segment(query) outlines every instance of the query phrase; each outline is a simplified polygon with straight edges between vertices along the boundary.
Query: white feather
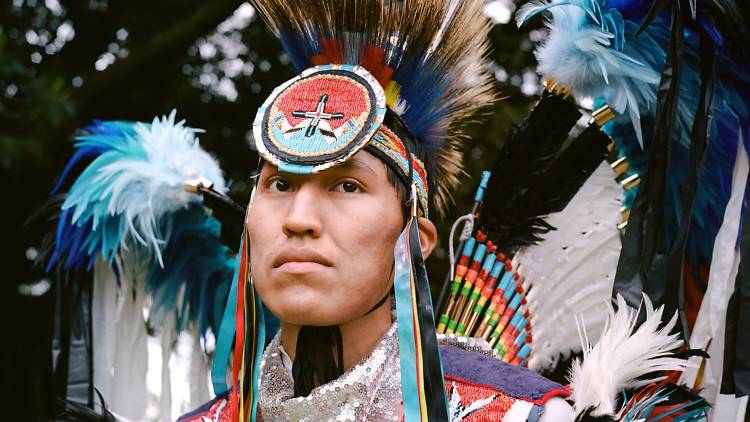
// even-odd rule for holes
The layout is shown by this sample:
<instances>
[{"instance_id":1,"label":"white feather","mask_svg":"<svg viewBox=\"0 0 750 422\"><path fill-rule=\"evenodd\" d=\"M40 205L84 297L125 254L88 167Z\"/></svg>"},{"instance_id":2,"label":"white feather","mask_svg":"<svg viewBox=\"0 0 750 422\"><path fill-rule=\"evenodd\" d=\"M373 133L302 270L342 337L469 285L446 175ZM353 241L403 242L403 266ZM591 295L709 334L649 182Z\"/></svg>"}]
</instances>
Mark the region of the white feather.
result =
<instances>
[{"instance_id":1,"label":"white feather","mask_svg":"<svg viewBox=\"0 0 750 422\"><path fill-rule=\"evenodd\" d=\"M91 319L92 323L93 361L93 369L94 385L101 393L110 408L112 404L113 394L113 384L115 380L112 373L117 338L116 333L116 306L119 289L115 275L111 268L101 260L97 260L94 267Z\"/></svg>"},{"instance_id":2,"label":"white feather","mask_svg":"<svg viewBox=\"0 0 750 422\"><path fill-rule=\"evenodd\" d=\"M197 329L193 329L191 334L192 340L192 344L189 361L189 367L190 367L188 379L189 387L189 402L188 409L194 409L198 407L209 400L211 396L209 389L209 383L211 367L211 363L205 352L201 344L200 335Z\"/></svg>"},{"instance_id":3,"label":"white feather","mask_svg":"<svg viewBox=\"0 0 750 422\"><path fill-rule=\"evenodd\" d=\"M159 335L161 342L161 385L159 401L159 415L162 420L172 420L172 401L171 364L172 350L177 339L176 320L176 315L173 313L167 316L162 322Z\"/></svg>"},{"instance_id":4,"label":"white feather","mask_svg":"<svg viewBox=\"0 0 750 422\"><path fill-rule=\"evenodd\" d=\"M114 356L111 368L100 368L111 372L112 379L112 397L105 397L108 405L116 412L129 419L136 420L142 420L147 407L147 398L146 377L148 366L148 358L146 324L143 317L143 312L145 296L145 288L136 280L143 280L143 274L123 270L130 267L122 265L119 279L121 284L118 293L118 301L116 321L116 341Z\"/></svg>"},{"instance_id":5,"label":"white feather","mask_svg":"<svg viewBox=\"0 0 750 422\"><path fill-rule=\"evenodd\" d=\"M543 241L536 245L521 249L514 259L521 267L520 271L531 287L527 296L533 340L529 366L536 371L554 367L561 356L567 356L573 351L580 351L574 315L580 315L584 318L588 332L597 332L603 327L606 316L606 301L610 295L620 249L620 239L617 227L620 217L622 189L614 179L614 175L608 164L602 162L562 212L549 215L546 221L558 229L543 235Z\"/></svg>"},{"instance_id":6,"label":"white feather","mask_svg":"<svg viewBox=\"0 0 750 422\"><path fill-rule=\"evenodd\" d=\"M636 330L635 326L639 311L629 307L622 296L617 295L617 312L610 306L608 320L598 342L594 345L586 344L583 353L583 361L576 359L572 366L570 379L575 412L579 414L586 409L593 409L592 416L615 415L619 411L617 398L621 389L637 388L658 380L661 378L640 378L650 373L660 371L682 371L689 365L687 360L673 357L672 354L682 343L678 333L672 333L677 321L677 313L661 329L663 306L655 310L650 300L645 294L643 302L647 318Z\"/></svg>"}]
</instances>

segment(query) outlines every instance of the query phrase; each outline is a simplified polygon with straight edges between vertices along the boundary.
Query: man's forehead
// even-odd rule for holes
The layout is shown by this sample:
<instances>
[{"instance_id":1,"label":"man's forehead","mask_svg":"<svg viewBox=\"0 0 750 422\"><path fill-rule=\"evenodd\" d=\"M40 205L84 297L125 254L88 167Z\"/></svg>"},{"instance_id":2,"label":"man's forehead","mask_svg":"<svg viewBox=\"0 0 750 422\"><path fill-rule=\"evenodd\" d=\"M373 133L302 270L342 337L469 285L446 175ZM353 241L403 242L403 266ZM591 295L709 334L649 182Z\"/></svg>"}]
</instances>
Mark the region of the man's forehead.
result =
<instances>
[{"instance_id":1,"label":"man's forehead","mask_svg":"<svg viewBox=\"0 0 750 422\"><path fill-rule=\"evenodd\" d=\"M331 174L341 172L360 170L371 173L374 176L386 176L386 164L369 152L365 150L360 150L349 159L335 166L317 173L309 175L303 175L309 177L318 174ZM276 171L279 171L277 166L264 160L262 160L264 168L267 164Z\"/></svg>"},{"instance_id":2,"label":"man's forehead","mask_svg":"<svg viewBox=\"0 0 750 422\"><path fill-rule=\"evenodd\" d=\"M347 160L339 165L332 168L333 169L339 168L344 170L353 169L360 169L370 171L376 174L383 173L386 171L385 164L369 152L364 150L361 150Z\"/></svg>"}]
</instances>

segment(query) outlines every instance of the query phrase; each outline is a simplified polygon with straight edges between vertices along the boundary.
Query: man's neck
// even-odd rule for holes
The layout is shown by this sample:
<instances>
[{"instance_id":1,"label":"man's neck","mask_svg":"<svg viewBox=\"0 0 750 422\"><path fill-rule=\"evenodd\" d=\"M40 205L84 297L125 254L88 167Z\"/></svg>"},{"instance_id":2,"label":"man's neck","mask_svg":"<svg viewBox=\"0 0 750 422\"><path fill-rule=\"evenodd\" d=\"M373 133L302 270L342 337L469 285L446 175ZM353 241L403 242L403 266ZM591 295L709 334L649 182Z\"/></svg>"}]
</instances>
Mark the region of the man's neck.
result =
<instances>
[{"instance_id":1,"label":"man's neck","mask_svg":"<svg viewBox=\"0 0 750 422\"><path fill-rule=\"evenodd\" d=\"M344 369L347 370L369 354L392 324L391 307L391 299L389 298L376 309L369 313L352 321L339 325L341 331L343 347ZM296 342L301 326L287 323L282 321L280 340L285 351L293 362L296 357Z\"/></svg>"}]
</instances>

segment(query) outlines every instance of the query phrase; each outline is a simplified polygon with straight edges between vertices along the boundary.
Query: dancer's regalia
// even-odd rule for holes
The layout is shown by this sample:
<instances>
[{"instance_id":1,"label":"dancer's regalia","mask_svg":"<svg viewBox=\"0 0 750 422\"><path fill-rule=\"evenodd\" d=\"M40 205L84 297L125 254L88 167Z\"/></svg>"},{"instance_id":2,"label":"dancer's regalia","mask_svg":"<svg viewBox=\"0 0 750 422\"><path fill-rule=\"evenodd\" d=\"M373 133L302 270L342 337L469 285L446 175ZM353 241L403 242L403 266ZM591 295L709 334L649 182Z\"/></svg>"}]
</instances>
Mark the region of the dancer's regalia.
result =
<instances>
[{"instance_id":1,"label":"dancer's regalia","mask_svg":"<svg viewBox=\"0 0 750 422\"><path fill-rule=\"evenodd\" d=\"M276 336L266 348L266 315L249 273L247 233L243 234L236 262L218 240L242 218L225 191L219 168L198 149L191 131L167 118L146 125L117 122L96 123L78 140L79 151L66 173L83 159L93 160L71 187L63 204L50 265L95 268L97 286L112 290L128 288L156 298L150 322L158 325L177 308L177 327L218 333L212 375L216 398L180 420L532 420L574 417L558 397L568 397L579 420L701 419L708 404L694 389L705 379L708 403L715 404L722 363L715 356L727 352L724 381L738 395L746 394L744 372L744 289L741 253L735 248L748 168L743 144L748 128L746 57L731 51L708 55L702 69L686 58L723 40L738 43L746 33L742 23L730 19L733 5L715 2L703 9L675 3L671 17L661 10L597 0L535 2L519 10L519 22L549 12L550 37L538 51L540 71L548 82L541 99L524 123L509 135L495 167L481 181L473 210L458 222L466 222L454 257L445 298L434 315L414 217L441 214L461 172L458 122L493 100L485 63L487 24L480 1L427 1L416 4L375 0L351 2L257 0L254 5L280 39L299 76L276 88L258 111L253 123L255 142L262 159L287 173L314 174L342 163L362 149L378 157L400 177L406 192L406 226L395 247L395 322L368 357L319 386L287 360ZM684 310L683 255L692 275L712 261L709 289L689 344L696 349L707 349L714 359L694 357L698 364L678 381L690 354L674 355L683 342L672 330L679 325L685 338L689 326ZM584 360L573 361L569 389L529 371L564 370L568 356L580 352ZM581 114L569 94L595 98L598 109L585 129L573 129ZM693 93L669 78L676 68L702 84ZM200 158L165 161L160 153L174 148ZM108 354L106 374L114 364L123 370L127 363ZM617 295L617 311L606 306L614 287ZM184 258L189 242L196 245L196 259ZM723 349L723 318L728 319L727 349ZM691 170L682 178L690 145ZM681 183L699 189L680 193ZM161 172L142 171L146 162ZM145 335L137 321L128 325ZM715 137L702 159L707 139ZM736 279L735 300L728 299ZM641 35L637 26L647 14Z\"/></svg>"}]
</instances>

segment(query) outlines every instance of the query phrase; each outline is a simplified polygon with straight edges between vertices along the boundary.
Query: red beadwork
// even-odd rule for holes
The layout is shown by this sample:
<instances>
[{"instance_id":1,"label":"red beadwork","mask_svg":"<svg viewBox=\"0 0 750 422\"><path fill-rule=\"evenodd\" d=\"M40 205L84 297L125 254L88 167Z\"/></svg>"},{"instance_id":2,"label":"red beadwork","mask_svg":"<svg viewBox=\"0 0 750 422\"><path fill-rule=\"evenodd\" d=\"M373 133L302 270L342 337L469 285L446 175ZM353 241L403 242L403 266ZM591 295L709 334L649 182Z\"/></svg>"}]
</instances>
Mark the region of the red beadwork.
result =
<instances>
[{"instance_id":1,"label":"red beadwork","mask_svg":"<svg viewBox=\"0 0 750 422\"><path fill-rule=\"evenodd\" d=\"M508 411L518 399L516 399L493 388L476 384L469 384L453 380L450 377L446 377L446 386L448 387L449 401L452 393L459 392L463 404L467 406L472 403L481 400L494 396L495 397L488 405L465 417L461 422L492 422L501 421ZM457 391L452 391L454 387Z\"/></svg>"},{"instance_id":2,"label":"red beadwork","mask_svg":"<svg viewBox=\"0 0 750 422\"><path fill-rule=\"evenodd\" d=\"M278 99L276 105L284 114L289 124L294 127L306 118L292 115L296 111L314 111L318 106L323 95L328 95L324 112L332 114L341 113L345 117L336 119L326 119L327 124L334 130L348 121L350 117L361 117L362 113L369 112L369 99L366 91L362 86L347 78L335 77L328 75L313 77L294 84L288 91L281 94Z\"/></svg>"}]
</instances>

